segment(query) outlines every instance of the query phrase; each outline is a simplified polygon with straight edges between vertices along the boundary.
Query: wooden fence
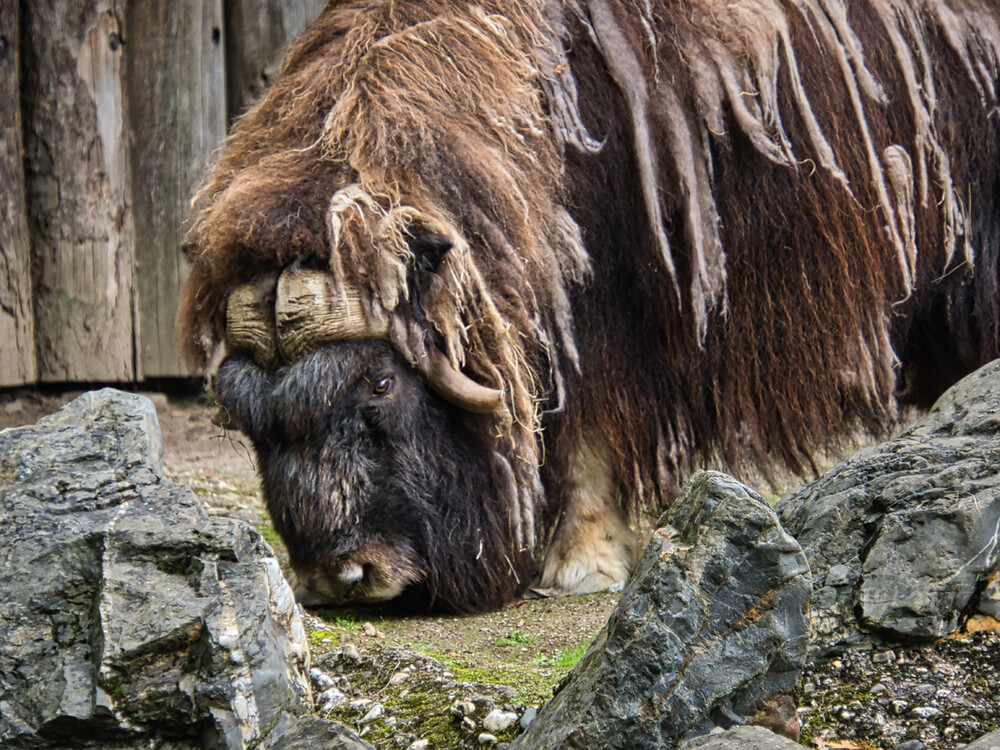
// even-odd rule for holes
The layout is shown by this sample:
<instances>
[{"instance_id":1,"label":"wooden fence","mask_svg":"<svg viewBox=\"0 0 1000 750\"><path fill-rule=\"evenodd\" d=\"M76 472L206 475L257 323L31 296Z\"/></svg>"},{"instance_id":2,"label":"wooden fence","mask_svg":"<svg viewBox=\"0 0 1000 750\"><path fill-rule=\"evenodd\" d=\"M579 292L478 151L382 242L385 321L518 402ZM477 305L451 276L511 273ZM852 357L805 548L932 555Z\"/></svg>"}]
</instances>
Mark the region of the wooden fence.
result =
<instances>
[{"instance_id":1,"label":"wooden fence","mask_svg":"<svg viewBox=\"0 0 1000 750\"><path fill-rule=\"evenodd\" d=\"M325 0L0 0L0 387L43 382L127 382L189 374L178 356L174 322L177 298L186 272L179 245L191 219L189 204L232 118L258 97L277 70L288 43L318 14Z\"/></svg>"}]
</instances>

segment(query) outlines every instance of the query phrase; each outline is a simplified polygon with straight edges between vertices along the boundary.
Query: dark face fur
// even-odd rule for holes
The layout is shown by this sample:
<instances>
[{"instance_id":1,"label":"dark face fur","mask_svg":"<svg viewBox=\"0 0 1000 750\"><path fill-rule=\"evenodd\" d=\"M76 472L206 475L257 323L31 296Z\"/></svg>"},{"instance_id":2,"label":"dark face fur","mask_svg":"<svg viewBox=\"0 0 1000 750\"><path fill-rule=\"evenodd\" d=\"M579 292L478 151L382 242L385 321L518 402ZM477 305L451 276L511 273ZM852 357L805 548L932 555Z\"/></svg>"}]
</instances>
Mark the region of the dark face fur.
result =
<instances>
[{"instance_id":1,"label":"dark face fur","mask_svg":"<svg viewBox=\"0 0 1000 750\"><path fill-rule=\"evenodd\" d=\"M237 355L226 360L218 372L214 390L236 427L250 436L256 450L266 503L275 526L286 545L299 580L298 597L307 604L347 601L384 601L405 595L426 605L471 612L496 605L509 598L517 584L508 570L496 571L495 559L510 558L507 523L494 498L490 448L475 437L469 421L484 418L467 414L429 392L418 374L386 343L371 341L331 345L272 373Z\"/></svg>"}]
</instances>

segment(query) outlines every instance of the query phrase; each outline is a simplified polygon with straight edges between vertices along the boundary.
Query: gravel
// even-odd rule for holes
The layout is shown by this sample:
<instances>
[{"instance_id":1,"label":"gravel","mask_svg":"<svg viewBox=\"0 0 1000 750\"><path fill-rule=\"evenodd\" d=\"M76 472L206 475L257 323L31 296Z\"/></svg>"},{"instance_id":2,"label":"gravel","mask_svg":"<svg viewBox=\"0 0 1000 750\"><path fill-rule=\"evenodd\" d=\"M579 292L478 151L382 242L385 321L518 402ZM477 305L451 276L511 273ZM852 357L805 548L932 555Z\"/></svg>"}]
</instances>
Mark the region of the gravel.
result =
<instances>
[{"instance_id":1,"label":"gravel","mask_svg":"<svg viewBox=\"0 0 1000 750\"><path fill-rule=\"evenodd\" d=\"M1000 634L994 631L982 631L926 646L872 652L848 651L824 665L805 669L797 696L803 728L802 743L820 747L825 743L852 741L854 746L878 748L882 750L955 750L1000 726Z\"/></svg>"}]
</instances>

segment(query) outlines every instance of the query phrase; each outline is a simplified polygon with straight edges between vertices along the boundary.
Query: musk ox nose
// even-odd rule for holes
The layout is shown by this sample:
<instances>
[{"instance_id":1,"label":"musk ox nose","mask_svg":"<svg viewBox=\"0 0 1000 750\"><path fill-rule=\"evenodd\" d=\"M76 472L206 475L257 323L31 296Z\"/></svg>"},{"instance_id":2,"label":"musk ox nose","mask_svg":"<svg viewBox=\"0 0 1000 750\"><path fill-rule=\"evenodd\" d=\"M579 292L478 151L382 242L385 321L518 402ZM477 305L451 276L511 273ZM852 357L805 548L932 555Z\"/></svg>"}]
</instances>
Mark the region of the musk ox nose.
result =
<instances>
[{"instance_id":1,"label":"musk ox nose","mask_svg":"<svg viewBox=\"0 0 1000 750\"><path fill-rule=\"evenodd\" d=\"M343 585L352 589L363 580L365 573L364 568L356 562L346 562L337 574L337 577Z\"/></svg>"},{"instance_id":2,"label":"musk ox nose","mask_svg":"<svg viewBox=\"0 0 1000 750\"><path fill-rule=\"evenodd\" d=\"M320 606L348 602L376 602L389 600L401 594L406 587L422 579L422 572L413 562L412 553L406 548L390 548L366 547L338 560L311 564L293 560L292 567L296 578L293 588L298 603L308 606Z\"/></svg>"},{"instance_id":3,"label":"musk ox nose","mask_svg":"<svg viewBox=\"0 0 1000 750\"><path fill-rule=\"evenodd\" d=\"M293 566L295 577L293 591L298 602L306 606L320 606L350 601L357 592L365 577L365 570L360 564L350 562L340 566L321 567Z\"/></svg>"}]
</instances>

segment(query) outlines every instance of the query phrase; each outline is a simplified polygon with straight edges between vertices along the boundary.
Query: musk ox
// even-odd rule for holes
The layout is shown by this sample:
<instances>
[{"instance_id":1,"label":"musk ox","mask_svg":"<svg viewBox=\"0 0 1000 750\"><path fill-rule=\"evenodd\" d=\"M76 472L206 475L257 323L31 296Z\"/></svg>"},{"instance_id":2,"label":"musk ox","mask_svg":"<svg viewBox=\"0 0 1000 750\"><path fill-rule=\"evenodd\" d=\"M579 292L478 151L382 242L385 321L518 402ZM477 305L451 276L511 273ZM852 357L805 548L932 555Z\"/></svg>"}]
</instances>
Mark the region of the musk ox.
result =
<instances>
[{"instance_id":1,"label":"musk ox","mask_svg":"<svg viewBox=\"0 0 1000 750\"><path fill-rule=\"evenodd\" d=\"M308 601L407 601L461 612L500 607L530 584L549 593L584 592L621 585L633 563L632 513L668 503L684 475L707 460L809 469L816 444L858 422L876 428L891 421L900 398L925 403L959 376L998 355L998 256L1000 252L1000 10L993 0L347 0L332 2L293 47L268 95L237 122L202 193L187 247L192 269L180 302L179 327L188 357L204 368L226 416L255 446L266 503Z\"/></svg>"}]
</instances>

